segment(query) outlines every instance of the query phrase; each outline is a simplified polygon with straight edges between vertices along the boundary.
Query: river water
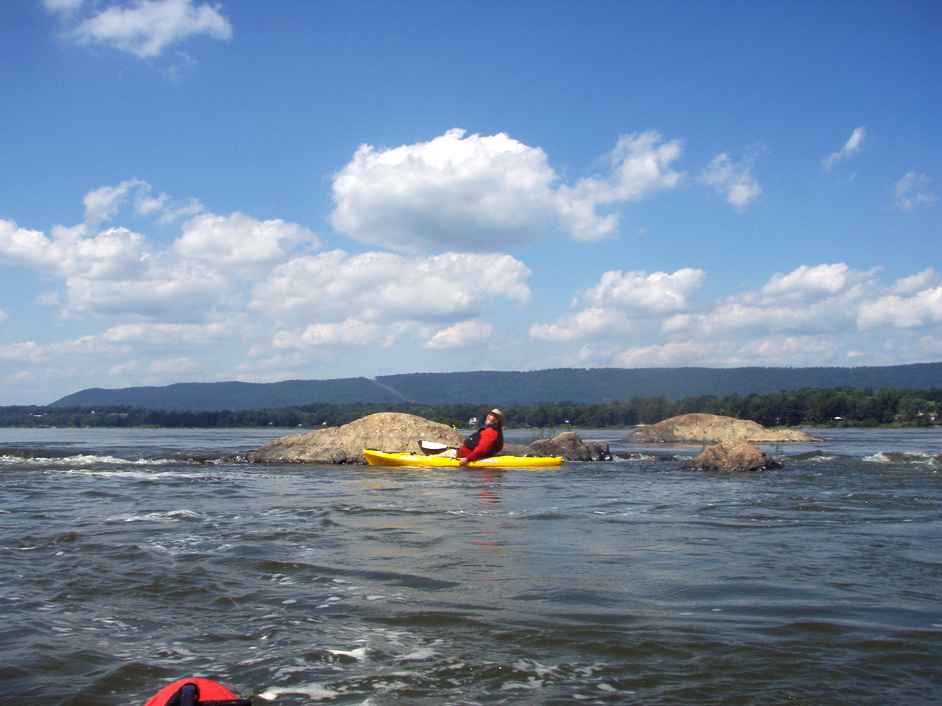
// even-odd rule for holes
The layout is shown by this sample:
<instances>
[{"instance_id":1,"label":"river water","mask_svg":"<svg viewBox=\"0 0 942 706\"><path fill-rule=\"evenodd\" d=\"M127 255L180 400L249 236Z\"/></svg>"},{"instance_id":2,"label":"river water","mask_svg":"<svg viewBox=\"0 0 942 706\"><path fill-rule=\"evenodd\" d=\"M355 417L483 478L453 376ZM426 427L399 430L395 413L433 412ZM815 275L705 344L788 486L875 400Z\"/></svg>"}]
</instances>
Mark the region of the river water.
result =
<instances>
[{"instance_id":1,"label":"river water","mask_svg":"<svg viewBox=\"0 0 942 706\"><path fill-rule=\"evenodd\" d=\"M566 465L554 471L433 471L317 466L250 466L227 459L289 430L0 430L0 705L108 706L141 703L162 684L186 675L210 675L257 704L932 704L942 700L942 452L942 433L928 430L811 430L823 443L768 449L786 460L784 470L723 477L684 471L681 463L700 449L644 449L619 442L620 432L586 431L583 437L608 439L632 460Z\"/></svg>"}]
</instances>

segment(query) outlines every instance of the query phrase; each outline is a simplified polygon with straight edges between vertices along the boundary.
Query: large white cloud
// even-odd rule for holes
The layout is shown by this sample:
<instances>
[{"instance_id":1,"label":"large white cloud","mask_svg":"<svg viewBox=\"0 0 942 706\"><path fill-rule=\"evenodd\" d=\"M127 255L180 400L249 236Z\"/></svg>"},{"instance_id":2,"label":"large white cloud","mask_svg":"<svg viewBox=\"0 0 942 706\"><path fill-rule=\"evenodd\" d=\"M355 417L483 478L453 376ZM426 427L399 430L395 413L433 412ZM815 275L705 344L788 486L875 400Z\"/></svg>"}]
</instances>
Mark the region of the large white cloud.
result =
<instances>
[{"instance_id":1,"label":"large white cloud","mask_svg":"<svg viewBox=\"0 0 942 706\"><path fill-rule=\"evenodd\" d=\"M860 308L857 320L859 328L866 330L881 326L887 326L899 328L913 328L942 322L942 287L934 287L916 293L909 297L894 295L885 296L871 302L865 302Z\"/></svg>"},{"instance_id":2,"label":"large white cloud","mask_svg":"<svg viewBox=\"0 0 942 706\"><path fill-rule=\"evenodd\" d=\"M84 4L78 0L43 0L46 10L57 15L67 24L70 37L81 44L107 46L145 58L155 58L167 47L201 35L226 41L232 37L232 26L217 6L206 4L194 4L193 0L137 0L115 3L103 8L97 3ZM88 12L81 12L85 8L89 8Z\"/></svg>"},{"instance_id":3,"label":"large white cloud","mask_svg":"<svg viewBox=\"0 0 942 706\"><path fill-rule=\"evenodd\" d=\"M219 264L228 267L248 267L273 263L284 259L296 245L304 243L311 248L321 245L315 234L302 226L279 219L259 220L238 212L225 216L204 213L192 219L185 224L180 238L174 243L174 250L183 257Z\"/></svg>"},{"instance_id":4,"label":"large white cloud","mask_svg":"<svg viewBox=\"0 0 942 706\"><path fill-rule=\"evenodd\" d=\"M370 252L354 255L341 250L334 250L311 256L299 257L276 268L268 279L255 287L252 303L253 309L277 316L300 316L328 321L342 319L354 311L361 320L413 319L429 321L474 318L487 304L488 298L505 299L522 305L530 299L529 269L520 261L508 255L494 254L485 258L461 253L448 253L426 258L406 257L390 253Z\"/></svg>"},{"instance_id":5,"label":"large white cloud","mask_svg":"<svg viewBox=\"0 0 942 706\"><path fill-rule=\"evenodd\" d=\"M713 187L720 194L738 211L742 211L761 196L762 190L752 173L752 166L750 161L735 162L725 153L720 153L713 158L701 176L701 180L706 184Z\"/></svg>"},{"instance_id":6,"label":"large white cloud","mask_svg":"<svg viewBox=\"0 0 942 706\"><path fill-rule=\"evenodd\" d=\"M682 176L670 166L680 157L680 142L665 142L655 131L621 138L610 156L610 174L603 177L582 179L573 186L558 186L559 179L541 148L531 147L502 133L484 136L454 129L429 141L382 150L369 145L359 146L351 162L335 175L332 187L335 207L330 220L336 229L359 241L395 250L418 253L446 250L496 250L541 237L547 228L558 222L576 238L590 240L610 235L617 226L617 216L597 214L597 207L639 200L661 189L674 187Z\"/></svg>"},{"instance_id":7,"label":"large white cloud","mask_svg":"<svg viewBox=\"0 0 942 706\"><path fill-rule=\"evenodd\" d=\"M420 251L438 244L461 249L499 250L508 244L536 238L548 224L553 205L553 182L557 179L542 150L528 146L501 133L493 136L465 135L465 130L453 129L431 141L384 150L362 144L349 164L334 177L333 192L336 207L330 219L335 228L362 242L403 250Z\"/></svg>"},{"instance_id":8,"label":"large white cloud","mask_svg":"<svg viewBox=\"0 0 942 706\"><path fill-rule=\"evenodd\" d=\"M858 153L862 148L866 134L865 127L857 127L852 132L845 144L837 151L830 154L822 160L824 166L827 171L830 171L836 163L848 159Z\"/></svg>"}]
</instances>

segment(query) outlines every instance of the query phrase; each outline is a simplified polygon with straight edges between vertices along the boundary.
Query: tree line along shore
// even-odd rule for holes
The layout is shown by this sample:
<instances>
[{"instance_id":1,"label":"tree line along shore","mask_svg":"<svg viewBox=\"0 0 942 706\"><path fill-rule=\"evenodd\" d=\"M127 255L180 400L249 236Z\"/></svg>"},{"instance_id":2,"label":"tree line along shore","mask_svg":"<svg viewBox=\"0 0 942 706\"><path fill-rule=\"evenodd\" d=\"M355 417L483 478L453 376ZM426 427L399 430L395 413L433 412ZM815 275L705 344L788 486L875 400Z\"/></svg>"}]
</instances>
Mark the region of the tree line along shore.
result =
<instances>
[{"instance_id":1,"label":"tree line along shore","mask_svg":"<svg viewBox=\"0 0 942 706\"><path fill-rule=\"evenodd\" d=\"M929 426L942 424L942 388L904 389L809 388L768 394L735 394L723 396L696 396L673 400L662 397L643 397L600 403L555 402L504 407L508 427L523 428L616 428L655 423L678 415L700 412L756 421L765 426ZM0 427L203 427L210 428L255 427L303 427L338 426L375 412L405 412L461 428L473 425L472 418L482 419L487 404L382 404L348 403L344 404L318 404L276 409L200 411L173 411L118 407L78 407L12 406L0 407Z\"/></svg>"}]
</instances>

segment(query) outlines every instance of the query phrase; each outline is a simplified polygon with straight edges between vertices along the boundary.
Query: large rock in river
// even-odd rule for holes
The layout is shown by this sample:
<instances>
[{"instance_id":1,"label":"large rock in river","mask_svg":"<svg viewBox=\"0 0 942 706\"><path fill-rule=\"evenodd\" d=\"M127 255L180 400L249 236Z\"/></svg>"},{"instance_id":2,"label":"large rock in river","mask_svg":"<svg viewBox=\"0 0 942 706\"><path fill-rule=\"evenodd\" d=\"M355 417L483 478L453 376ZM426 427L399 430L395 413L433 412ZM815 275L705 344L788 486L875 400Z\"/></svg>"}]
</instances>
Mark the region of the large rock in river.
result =
<instances>
[{"instance_id":1,"label":"large rock in river","mask_svg":"<svg viewBox=\"0 0 942 706\"><path fill-rule=\"evenodd\" d=\"M627 436L629 440L636 443L716 443L728 441L737 441L759 443L794 442L810 442L816 440L804 432L793 429L769 429L753 421L724 416L701 413L692 413L671 418L650 426L637 428Z\"/></svg>"},{"instance_id":2,"label":"large rock in river","mask_svg":"<svg viewBox=\"0 0 942 706\"><path fill-rule=\"evenodd\" d=\"M561 456L568 461L590 461L611 460L608 444L604 442L584 442L577 433L569 431L561 433L550 439L539 439L529 444L524 451L522 455L531 456ZM511 453L505 447L504 453Z\"/></svg>"},{"instance_id":3,"label":"large rock in river","mask_svg":"<svg viewBox=\"0 0 942 706\"><path fill-rule=\"evenodd\" d=\"M783 467L781 462L771 458L764 452L747 442L724 442L706 448L695 458L687 464L687 468L693 470L724 472L749 472Z\"/></svg>"},{"instance_id":4,"label":"large rock in river","mask_svg":"<svg viewBox=\"0 0 942 706\"><path fill-rule=\"evenodd\" d=\"M375 413L341 426L315 430L306 433L281 437L261 448L246 454L250 462L263 463L366 463L361 451L366 448L389 452L402 451L420 452L419 440L435 441L456 447L462 443L462 436L450 426L405 413Z\"/></svg>"}]
</instances>

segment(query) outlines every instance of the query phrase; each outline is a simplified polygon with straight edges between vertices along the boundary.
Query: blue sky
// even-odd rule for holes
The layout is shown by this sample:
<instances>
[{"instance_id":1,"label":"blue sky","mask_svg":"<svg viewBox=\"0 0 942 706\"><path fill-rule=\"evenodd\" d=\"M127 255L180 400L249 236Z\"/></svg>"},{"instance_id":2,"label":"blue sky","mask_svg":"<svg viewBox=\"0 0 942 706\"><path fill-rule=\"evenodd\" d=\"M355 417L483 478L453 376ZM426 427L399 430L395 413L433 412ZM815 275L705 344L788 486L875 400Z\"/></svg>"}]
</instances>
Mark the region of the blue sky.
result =
<instances>
[{"instance_id":1,"label":"blue sky","mask_svg":"<svg viewBox=\"0 0 942 706\"><path fill-rule=\"evenodd\" d=\"M882 365L942 360L942 136L939 129L942 12L937 3L426 3L155 0L15 0L0 6L0 404L45 403L78 389L232 379L263 381L429 371L590 367Z\"/></svg>"}]
</instances>

